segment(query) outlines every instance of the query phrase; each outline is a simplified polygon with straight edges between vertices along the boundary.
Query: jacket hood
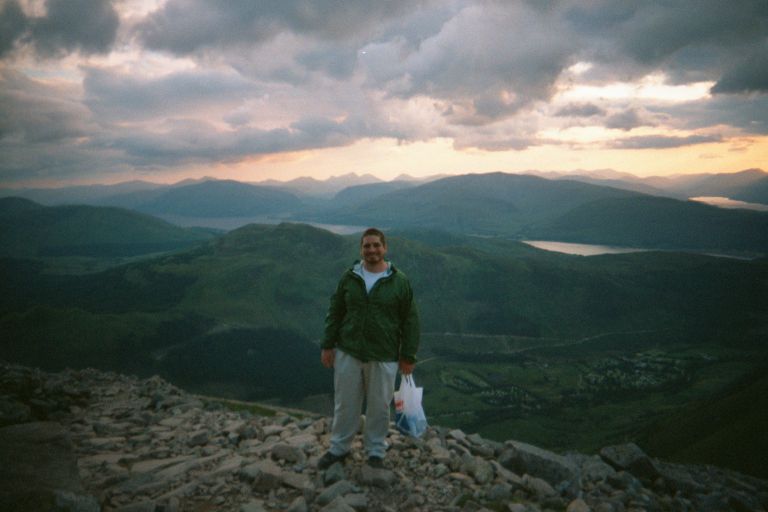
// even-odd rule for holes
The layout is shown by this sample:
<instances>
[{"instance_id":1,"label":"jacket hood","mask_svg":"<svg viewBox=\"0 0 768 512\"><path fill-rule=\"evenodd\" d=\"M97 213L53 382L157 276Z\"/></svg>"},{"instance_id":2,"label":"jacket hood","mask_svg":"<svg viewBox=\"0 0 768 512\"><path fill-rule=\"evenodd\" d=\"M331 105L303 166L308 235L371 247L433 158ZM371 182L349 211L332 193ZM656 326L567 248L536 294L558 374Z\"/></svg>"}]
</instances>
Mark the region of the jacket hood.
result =
<instances>
[{"instance_id":1,"label":"jacket hood","mask_svg":"<svg viewBox=\"0 0 768 512\"><path fill-rule=\"evenodd\" d=\"M363 275L362 260L357 260L351 269L352 272L362 277ZM384 277L391 275L395 270L394 266L390 261L386 261L387 265L386 273Z\"/></svg>"}]
</instances>

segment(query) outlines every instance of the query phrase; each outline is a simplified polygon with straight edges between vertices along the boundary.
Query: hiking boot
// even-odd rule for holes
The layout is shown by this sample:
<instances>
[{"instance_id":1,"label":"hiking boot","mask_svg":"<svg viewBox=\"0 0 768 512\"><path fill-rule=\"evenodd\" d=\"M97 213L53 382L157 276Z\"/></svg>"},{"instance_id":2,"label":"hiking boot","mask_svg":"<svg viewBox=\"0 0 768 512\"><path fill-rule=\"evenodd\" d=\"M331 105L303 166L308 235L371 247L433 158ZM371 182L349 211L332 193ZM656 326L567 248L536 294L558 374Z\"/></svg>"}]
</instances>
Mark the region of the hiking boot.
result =
<instances>
[{"instance_id":1,"label":"hiking boot","mask_svg":"<svg viewBox=\"0 0 768 512\"><path fill-rule=\"evenodd\" d=\"M380 469L384 468L384 460L382 457L374 456L370 456L367 461L368 466L375 469Z\"/></svg>"},{"instance_id":2,"label":"hiking boot","mask_svg":"<svg viewBox=\"0 0 768 512\"><path fill-rule=\"evenodd\" d=\"M328 468L337 462L342 462L347 456L347 454L340 455L336 455L328 451L319 459L317 466L319 469L324 470Z\"/></svg>"}]
</instances>

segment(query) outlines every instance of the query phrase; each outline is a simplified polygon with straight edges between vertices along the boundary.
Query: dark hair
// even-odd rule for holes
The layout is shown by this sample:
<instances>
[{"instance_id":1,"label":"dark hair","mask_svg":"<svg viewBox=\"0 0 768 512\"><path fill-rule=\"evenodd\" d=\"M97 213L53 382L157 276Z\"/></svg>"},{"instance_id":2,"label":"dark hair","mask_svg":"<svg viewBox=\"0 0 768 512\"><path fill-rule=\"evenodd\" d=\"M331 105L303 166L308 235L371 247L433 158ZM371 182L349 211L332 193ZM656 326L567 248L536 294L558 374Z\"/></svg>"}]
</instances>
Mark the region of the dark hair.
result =
<instances>
[{"instance_id":1,"label":"dark hair","mask_svg":"<svg viewBox=\"0 0 768 512\"><path fill-rule=\"evenodd\" d=\"M364 238L368 236L375 236L379 237L380 241L381 241L382 245L386 246L386 239L384 233L380 230L372 227L365 230L361 236L361 246Z\"/></svg>"}]
</instances>

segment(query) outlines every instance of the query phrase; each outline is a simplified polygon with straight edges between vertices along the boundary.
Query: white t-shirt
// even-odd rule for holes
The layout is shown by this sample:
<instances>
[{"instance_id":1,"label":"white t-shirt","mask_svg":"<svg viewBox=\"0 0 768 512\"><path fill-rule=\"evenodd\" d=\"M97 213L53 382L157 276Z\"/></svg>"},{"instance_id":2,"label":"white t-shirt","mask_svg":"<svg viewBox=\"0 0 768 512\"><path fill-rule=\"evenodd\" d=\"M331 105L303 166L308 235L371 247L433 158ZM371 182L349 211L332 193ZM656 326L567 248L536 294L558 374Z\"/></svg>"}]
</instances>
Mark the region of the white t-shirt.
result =
<instances>
[{"instance_id":1,"label":"white t-shirt","mask_svg":"<svg viewBox=\"0 0 768 512\"><path fill-rule=\"evenodd\" d=\"M364 269L365 268L361 265L360 269L360 273L363 278L365 282L366 288L368 294L378 280L384 277L389 274L389 269L379 273L372 273Z\"/></svg>"}]
</instances>

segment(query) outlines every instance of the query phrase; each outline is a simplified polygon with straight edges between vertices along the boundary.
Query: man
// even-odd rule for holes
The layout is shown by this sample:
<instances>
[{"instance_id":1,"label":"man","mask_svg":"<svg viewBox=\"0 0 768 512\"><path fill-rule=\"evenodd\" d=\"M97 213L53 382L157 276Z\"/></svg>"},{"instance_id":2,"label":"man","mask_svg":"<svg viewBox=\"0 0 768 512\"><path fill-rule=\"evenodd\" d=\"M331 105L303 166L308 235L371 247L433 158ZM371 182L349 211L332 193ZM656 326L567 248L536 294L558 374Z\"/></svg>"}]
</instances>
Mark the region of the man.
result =
<instances>
[{"instance_id":1,"label":"man","mask_svg":"<svg viewBox=\"0 0 768 512\"><path fill-rule=\"evenodd\" d=\"M363 439L369 465L378 468L383 467L383 460L387 448L386 437L389 427L390 404L393 398L396 375L398 368L404 376L413 373L419 341L419 320L410 283L407 277L386 259L387 247L385 235L379 229L369 228L362 234L360 248L362 259L344 273L330 301L320 361L327 368L334 368L334 412L330 450L318 461L318 468L325 469L346 458L355 435L360 425L360 416L364 398L366 405Z\"/></svg>"}]
</instances>

